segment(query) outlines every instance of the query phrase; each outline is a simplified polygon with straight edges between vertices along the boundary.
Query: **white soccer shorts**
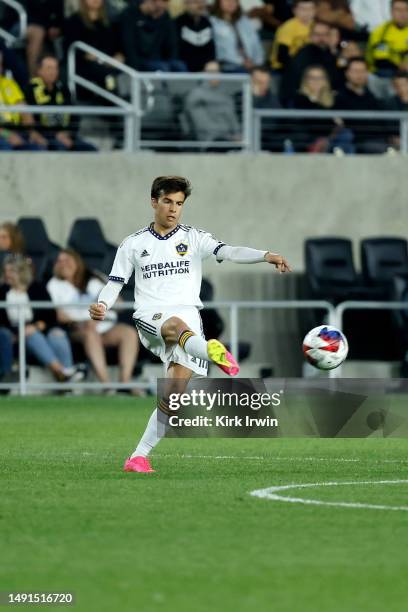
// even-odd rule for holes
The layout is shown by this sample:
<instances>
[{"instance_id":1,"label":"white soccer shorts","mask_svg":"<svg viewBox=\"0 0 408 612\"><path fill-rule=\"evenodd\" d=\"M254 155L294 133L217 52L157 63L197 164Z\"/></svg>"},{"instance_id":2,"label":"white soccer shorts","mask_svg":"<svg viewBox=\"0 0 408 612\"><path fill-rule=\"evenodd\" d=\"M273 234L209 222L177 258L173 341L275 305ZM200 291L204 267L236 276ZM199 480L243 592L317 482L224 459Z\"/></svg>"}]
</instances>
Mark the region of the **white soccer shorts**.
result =
<instances>
[{"instance_id":1,"label":"white soccer shorts","mask_svg":"<svg viewBox=\"0 0 408 612\"><path fill-rule=\"evenodd\" d=\"M188 354L177 344L167 346L164 341L161 334L161 328L164 322L173 316L179 318L184 321L189 328L196 334L204 338L201 316L198 308L190 306L171 307L165 308L159 306L155 308L140 308L134 313L133 318L142 344L155 355L158 356L167 367L172 362L180 364L193 371L196 376L207 376L208 368L208 362L204 360L194 357Z\"/></svg>"}]
</instances>

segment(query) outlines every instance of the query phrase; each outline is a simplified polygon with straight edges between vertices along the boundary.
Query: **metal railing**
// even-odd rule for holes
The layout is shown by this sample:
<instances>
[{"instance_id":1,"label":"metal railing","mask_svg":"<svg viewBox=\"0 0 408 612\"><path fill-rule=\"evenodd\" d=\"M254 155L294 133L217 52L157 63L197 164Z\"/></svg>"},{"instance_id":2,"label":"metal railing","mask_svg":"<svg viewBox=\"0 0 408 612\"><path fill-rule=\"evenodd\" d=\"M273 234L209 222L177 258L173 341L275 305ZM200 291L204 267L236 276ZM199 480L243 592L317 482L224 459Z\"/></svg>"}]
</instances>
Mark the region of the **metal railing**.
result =
<instances>
[{"instance_id":1,"label":"metal railing","mask_svg":"<svg viewBox=\"0 0 408 612\"><path fill-rule=\"evenodd\" d=\"M316 111L308 111L299 109L289 110L275 109L277 110L254 109L253 114L253 152L256 153L262 150L262 121L265 119L292 119L297 121L307 119L342 119L346 122L348 120L356 120L364 122L375 121L383 122L392 121L397 121L400 125L400 149L402 153L408 154L408 112L384 111L372 112L374 111L346 111L338 110Z\"/></svg>"},{"instance_id":2,"label":"metal railing","mask_svg":"<svg viewBox=\"0 0 408 612\"><path fill-rule=\"evenodd\" d=\"M90 106L80 105L76 106L58 105L41 105L37 106L27 105L0 105L0 113L13 113L22 114L45 115L67 114L81 116L95 116L114 117L119 116L124 118L124 130L123 149L128 152L133 152L133 128L132 123L133 111L132 107L128 104L120 108L112 106ZM24 130L31 129L36 129L36 126L19 125L15 128Z\"/></svg>"},{"instance_id":3,"label":"metal railing","mask_svg":"<svg viewBox=\"0 0 408 612\"><path fill-rule=\"evenodd\" d=\"M339 304L334 308L333 319L333 325L339 329L343 329L344 313L348 310L402 310L408 312L408 302L398 301L351 301L346 301ZM341 366L334 370L333 371L333 377L341 377L342 371Z\"/></svg>"},{"instance_id":4,"label":"metal railing","mask_svg":"<svg viewBox=\"0 0 408 612\"><path fill-rule=\"evenodd\" d=\"M27 30L27 13L24 7L20 3L15 0L0 0L0 4L1 3L14 10L17 12L19 23L19 36L17 36L0 27L0 35L5 41L7 45L12 46L16 44L19 41L25 38Z\"/></svg>"},{"instance_id":5,"label":"metal railing","mask_svg":"<svg viewBox=\"0 0 408 612\"><path fill-rule=\"evenodd\" d=\"M150 383L137 382L127 383L101 383L97 382L67 383L56 382L50 383L31 383L27 378L27 356L25 340L25 312L28 304L13 304L4 301L0 303L0 308L12 307L18 309L19 383L0 383L0 389L17 390L23 397L30 391L69 390L77 390L81 391L92 390L141 388L142 389L150 388ZM229 339L228 343L233 354L238 355L239 341L239 311L247 309L292 310L317 309L327 311L327 323L333 323L335 319L335 310L332 304L326 301L302 300L290 300L286 301L242 301L238 302L226 301L208 302L204 303L204 308L229 309ZM55 305L51 302L33 302L28 303L30 308L53 309L66 307L84 309L87 304L69 303ZM115 305L115 310L134 310L134 302L123 302Z\"/></svg>"},{"instance_id":6,"label":"metal railing","mask_svg":"<svg viewBox=\"0 0 408 612\"><path fill-rule=\"evenodd\" d=\"M129 119L132 125L132 150L137 151L143 148L153 147L157 148L170 146L178 148L195 148L199 149L208 147L238 149L250 151L252 147L252 96L249 77L245 75L240 75L196 73L179 73L139 72L105 54L91 46L80 41L75 41L68 50L68 85L75 100L78 85L118 106L122 108L125 103L122 98L78 74L77 69L77 51L92 55L106 65L111 67L121 75L130 78L130 104L133 109L133 114ZM242 85L242 140L237 142L225 141L212 142L192 140L142 140L141 134L142 126L142 120L154 107L154 83L172 82L181 81L192 83L217 80L223 83L237 83ZM145 89L147 98L145 109L142 103L142 93Z\"/></svg>"}]
</instances>

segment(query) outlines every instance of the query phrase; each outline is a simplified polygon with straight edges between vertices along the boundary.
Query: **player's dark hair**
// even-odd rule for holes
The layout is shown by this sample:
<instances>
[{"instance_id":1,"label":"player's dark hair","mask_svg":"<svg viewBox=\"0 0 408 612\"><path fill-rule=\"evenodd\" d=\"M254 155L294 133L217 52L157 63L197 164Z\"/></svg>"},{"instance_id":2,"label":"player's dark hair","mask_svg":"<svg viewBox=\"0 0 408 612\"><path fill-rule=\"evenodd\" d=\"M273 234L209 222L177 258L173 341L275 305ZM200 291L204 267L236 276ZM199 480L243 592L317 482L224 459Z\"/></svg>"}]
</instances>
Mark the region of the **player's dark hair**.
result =
<instances>
[{"instance_id":1,"label":"player's dark hair","mask_svg":"<svg viewBox=\"0 0 408 612\"><path fill-rule=\"evenodd\" d=\"M160 196L175 193L180 192L184 193L186 199L191 195L192 189L191 185L188 179L178 176L162 176L156 178L153 182L151 189L151 198L157 200Z\"/></svg>"}]
</instances>

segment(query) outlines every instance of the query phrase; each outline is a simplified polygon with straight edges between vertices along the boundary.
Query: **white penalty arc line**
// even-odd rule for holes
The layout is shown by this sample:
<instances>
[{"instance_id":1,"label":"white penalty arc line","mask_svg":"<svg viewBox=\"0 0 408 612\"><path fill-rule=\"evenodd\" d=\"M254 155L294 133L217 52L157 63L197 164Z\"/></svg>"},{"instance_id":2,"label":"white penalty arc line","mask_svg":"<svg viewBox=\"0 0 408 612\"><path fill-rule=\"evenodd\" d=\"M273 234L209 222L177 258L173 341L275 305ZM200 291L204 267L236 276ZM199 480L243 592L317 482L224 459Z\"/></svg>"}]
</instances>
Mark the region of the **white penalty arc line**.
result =
<instances>
[{"instance_id":1,"label":"white penalty arc line","mask_svg":"<svg viewBox=\"0 0 408 612\"><path fill-rule=\"evenodd\" d=\"M256 490L250 492L251 496L275 501L291 503L297 503L305 505L312 505L338 507L370 509L379 510L408 511L408 506L393 506L378 504L373 504L354 502L350 502L334 501L334 502L319 500L296 497L289 497L278 494L278 492L296 489L301 489L323 487L346 486L371 485L408 484L408 480L379 480L375 481L346 481L324 482L300 484L293 484L277 486Z\"/></svg>"}]
</instances>

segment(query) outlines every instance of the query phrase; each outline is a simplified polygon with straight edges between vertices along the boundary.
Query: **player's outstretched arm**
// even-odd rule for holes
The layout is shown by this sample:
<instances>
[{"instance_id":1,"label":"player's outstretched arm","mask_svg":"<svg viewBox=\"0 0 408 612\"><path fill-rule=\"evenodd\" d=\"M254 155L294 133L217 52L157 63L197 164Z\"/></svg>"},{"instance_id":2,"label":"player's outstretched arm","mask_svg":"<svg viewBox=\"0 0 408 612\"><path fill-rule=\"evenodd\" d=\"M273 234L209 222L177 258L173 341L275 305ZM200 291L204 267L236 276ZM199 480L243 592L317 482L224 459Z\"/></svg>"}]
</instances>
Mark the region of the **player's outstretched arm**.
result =
<instances>
[{"instance_id":1,"label":"player's outstretched arm","mask_svg":"<svg viewBox=\"0 0 408 612\"><path fill-rule=\"evenodd\" d=\"M216 255L218 261L230 261L234 263L247 264L251 264L265 262L275 265L277 270L282 273L291 271L291 268L283 256L279 254L268 252L270 251L262 251L246 247L222 245L218 249Z\"/></svg>"}]
</instances>

